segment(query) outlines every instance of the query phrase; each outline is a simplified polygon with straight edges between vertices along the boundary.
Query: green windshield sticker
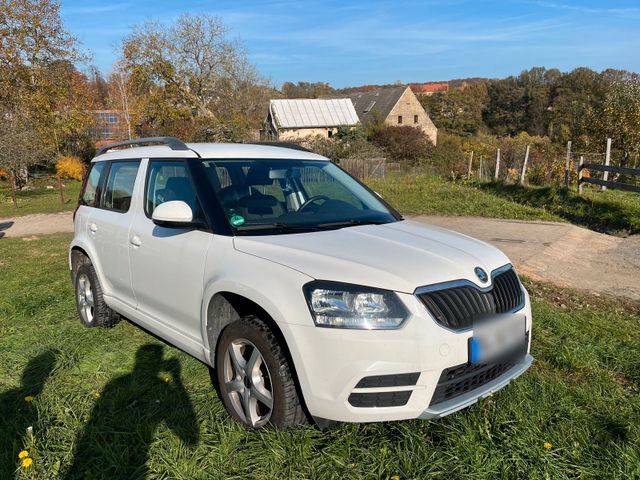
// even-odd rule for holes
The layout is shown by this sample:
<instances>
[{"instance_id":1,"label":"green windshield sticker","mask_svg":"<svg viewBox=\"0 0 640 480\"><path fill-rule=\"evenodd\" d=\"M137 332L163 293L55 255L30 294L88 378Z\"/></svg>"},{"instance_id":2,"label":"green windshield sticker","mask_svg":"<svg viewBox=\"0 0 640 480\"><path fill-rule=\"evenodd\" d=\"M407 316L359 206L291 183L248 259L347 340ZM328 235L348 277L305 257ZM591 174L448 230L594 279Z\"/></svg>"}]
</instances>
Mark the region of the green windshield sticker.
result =
<instances>
[{"instance_id":1,"label":"green windshield sticker","mask_svg":"<svg viewBox=\"0 0 640 480\"><path fill-rule=\"evenodd\" d=\"M245 218L239 215L234 215L234 216L230 218L230 223L234 226L236 227L241 226L245 223Z\"/></svg>"}]
</instances>

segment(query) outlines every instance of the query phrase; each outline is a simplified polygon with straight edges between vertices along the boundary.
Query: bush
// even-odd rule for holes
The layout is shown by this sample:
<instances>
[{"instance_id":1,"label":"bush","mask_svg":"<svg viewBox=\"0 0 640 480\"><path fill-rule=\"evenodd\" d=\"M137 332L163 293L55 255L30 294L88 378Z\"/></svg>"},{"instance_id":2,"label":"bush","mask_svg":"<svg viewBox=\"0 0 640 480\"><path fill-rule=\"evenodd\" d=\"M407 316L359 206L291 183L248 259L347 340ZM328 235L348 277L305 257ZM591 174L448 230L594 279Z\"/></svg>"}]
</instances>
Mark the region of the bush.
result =
<instances>
[{"instance_id":1,"label":"bush","mask_svg":"<svg viewBox=\"0 0 640 480\"><path fill-rule=\"evenodd\" d=\"M56 163L56 174L62 178L67 178L71 179L82 180L85 170L85 165L79 157L71 156L60 156Z\"/></svg>"},{"instance_id":2,"label":"bush","mask_svg":"<svg viewBox=\"0 0 640 480\"><path fill-rule=\"evenodd\" d=\"M0 168L0 179L5 179L9 178L9 172L5 169L4 168Z\"/></svg>"},{"instance_id":3,"label":"bush","mask_svg":"<svg viewBox=\"0 0 640 480\"><path fill-rule=\"evenodd\" d=\"M389 126L375 132L371 138L372 142L385 150L389 158L395 161L406 160L415 161L424 156L432 145L427 136L419 129L409 126Z\"/></svg>"}]
</instances>

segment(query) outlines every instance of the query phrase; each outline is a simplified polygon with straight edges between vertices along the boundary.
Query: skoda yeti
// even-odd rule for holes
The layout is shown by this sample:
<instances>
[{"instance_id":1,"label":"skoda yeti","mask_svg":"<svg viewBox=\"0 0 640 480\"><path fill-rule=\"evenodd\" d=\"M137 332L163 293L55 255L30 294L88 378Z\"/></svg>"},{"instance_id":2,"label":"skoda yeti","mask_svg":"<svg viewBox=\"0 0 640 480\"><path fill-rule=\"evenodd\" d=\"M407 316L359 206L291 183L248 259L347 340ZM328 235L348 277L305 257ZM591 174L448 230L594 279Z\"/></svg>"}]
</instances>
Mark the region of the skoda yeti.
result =
<instances>
[{"instance_id":1,"label":"skoda yeti","mask_svg":"<svg viewBox=\"0 0 640 480\"><path fill-rule=\"evenodd\" d=\"M379 196L326 158L299 148L259 144L186 144L170 136L124 142L101 149L90 165L74 217L75 235L70 247L69 262L80 322L89 327L111 327L122 317L207 364L220 397L230 415L250 427L259 428L269 424L282 428L312 420L322 427L335 422L367 422L440 417L459 410L500 389L530 367L531 313L529 297L505 254L484 242L443 229L404 219Z\"/></svg>"}]
</instances>

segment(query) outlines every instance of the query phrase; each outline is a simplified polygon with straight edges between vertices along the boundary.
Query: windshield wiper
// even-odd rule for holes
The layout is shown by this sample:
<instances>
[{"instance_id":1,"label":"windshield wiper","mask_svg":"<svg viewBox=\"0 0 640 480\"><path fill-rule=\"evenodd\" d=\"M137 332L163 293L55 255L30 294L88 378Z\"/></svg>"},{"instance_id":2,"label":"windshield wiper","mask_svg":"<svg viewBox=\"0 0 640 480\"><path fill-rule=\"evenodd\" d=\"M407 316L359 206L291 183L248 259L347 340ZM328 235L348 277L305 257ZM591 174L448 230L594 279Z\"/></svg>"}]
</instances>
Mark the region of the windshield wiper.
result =
<instances>
[{"instance_id":1,"label":"windshield wiper","mask_svg":"<svg viewBox=\"0 0 640 480\"><path fill-rule=\"evenodd\" d=\"M310 231L317 230L317 225L292 224L278 223L265 223L261 224L246 224L235 228L238 231L250 231L269 230L292 231Z\"/></svg>"},{"instance_id":2,"label":"windshield wiper","mask_svg":"<svg viewBox=\"0 0 640 480\"><path fill-rule=\"evenodd\" d=\"M354 219L339 221L334 222L322 223L315 225L319 228L338 228L351 226L370 225L377 225L382 224L386 222L372 220Z\"/></svg>"}]
</instances>

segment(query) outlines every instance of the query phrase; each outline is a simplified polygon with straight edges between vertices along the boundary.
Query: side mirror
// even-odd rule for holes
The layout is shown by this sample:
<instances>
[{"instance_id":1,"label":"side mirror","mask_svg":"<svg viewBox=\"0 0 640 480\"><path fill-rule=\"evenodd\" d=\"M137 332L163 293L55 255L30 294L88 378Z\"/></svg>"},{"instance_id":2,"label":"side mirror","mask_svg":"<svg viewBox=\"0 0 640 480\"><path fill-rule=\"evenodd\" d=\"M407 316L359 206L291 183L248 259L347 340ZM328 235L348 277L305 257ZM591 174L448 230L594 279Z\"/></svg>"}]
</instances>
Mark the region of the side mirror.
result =
<instances>
[{"instance_id":1,"label":"side mirror","mask_svg":"<svg viewBox=\"0 0 640 480\"><path fill-rule=\"evenodd\" d=\"M155 209L152 216L152 220L157 226L180 228L186 228L193 225L193 213L191 208L186 202L178 200L161 203Z\"/></svg>"}]
</instances>

